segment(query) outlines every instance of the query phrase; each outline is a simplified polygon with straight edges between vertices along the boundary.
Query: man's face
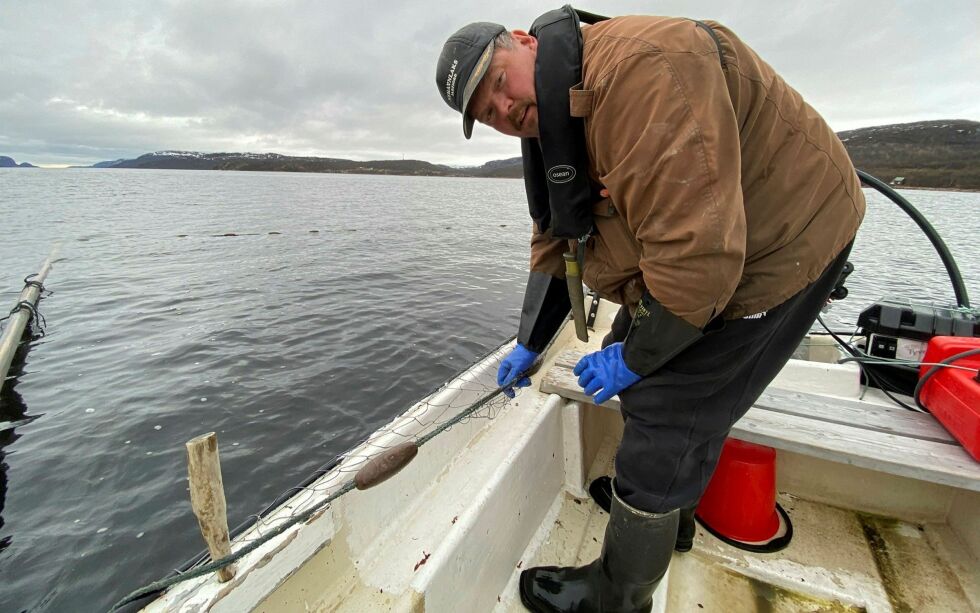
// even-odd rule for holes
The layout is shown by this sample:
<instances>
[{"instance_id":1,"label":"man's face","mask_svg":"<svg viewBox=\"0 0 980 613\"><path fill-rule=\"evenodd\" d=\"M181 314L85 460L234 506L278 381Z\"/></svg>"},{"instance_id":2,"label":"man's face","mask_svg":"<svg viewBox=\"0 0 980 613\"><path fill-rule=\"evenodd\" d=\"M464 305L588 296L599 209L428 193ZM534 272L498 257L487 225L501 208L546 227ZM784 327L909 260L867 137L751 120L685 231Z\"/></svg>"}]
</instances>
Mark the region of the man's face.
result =
<instances>
[{"instance_id":1,"label":"man's face","mask_svg":"<svg viewBox=\"0 0 980 613\"><path fill-rule=\"evenodd\" d=\"M499 47L495 49L491 63L470 101L469 111L474 119L506 135L521 137L538 137L538 121L534 75L537 40L523 31L512 31L513 47L509 49Z\"/></svg>"}]
</instances>

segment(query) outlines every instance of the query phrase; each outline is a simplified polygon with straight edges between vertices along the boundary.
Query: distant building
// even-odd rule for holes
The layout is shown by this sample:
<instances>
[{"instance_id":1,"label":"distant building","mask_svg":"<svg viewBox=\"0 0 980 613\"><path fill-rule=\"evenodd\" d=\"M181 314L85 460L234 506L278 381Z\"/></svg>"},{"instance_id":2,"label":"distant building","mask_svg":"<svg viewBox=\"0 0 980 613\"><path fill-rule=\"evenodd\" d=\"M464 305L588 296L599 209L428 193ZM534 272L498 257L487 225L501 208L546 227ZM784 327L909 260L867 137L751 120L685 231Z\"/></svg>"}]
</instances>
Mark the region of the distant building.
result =
<instances>
[{"instance_id":1,"label":"distant building","mask_svg":"<svg viewBox=\"0 0 980 613\"><path fill-rule=\"evenodd\" d=\"M901 176L897 176L899 177L895 177L891 182L891 185L903 185L905 182L905 177Z\"/></svg>"}]
</instances>

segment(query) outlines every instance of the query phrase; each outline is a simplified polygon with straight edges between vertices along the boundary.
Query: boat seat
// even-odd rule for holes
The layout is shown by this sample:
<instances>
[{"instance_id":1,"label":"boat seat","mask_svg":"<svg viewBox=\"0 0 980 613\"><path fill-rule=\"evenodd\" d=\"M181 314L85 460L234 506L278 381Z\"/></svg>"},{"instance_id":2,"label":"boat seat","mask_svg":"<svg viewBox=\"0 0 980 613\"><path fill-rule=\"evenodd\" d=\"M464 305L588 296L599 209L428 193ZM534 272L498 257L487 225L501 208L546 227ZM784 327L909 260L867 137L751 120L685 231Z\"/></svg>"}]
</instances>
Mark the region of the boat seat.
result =
<instances>
[{"instance_id":1,"label":"boat seat","mask_svg":"<svg viewBox=\"0 0 980 613\"><path fill-rule=\"evenodd\" d=\"M734 426L730 435L742 440L796 453L882 472L974 491L980 491L980 466L931 415L854 400L810 393L790 391L769 387L743 417ZM572 369L584 353L580 351L565 351L558 356L555 362L542 378L541 391L579 402L592 403L579 385ZM621 405L617 396L601 405L618 411Z\"/></svg>"}]
</instances>

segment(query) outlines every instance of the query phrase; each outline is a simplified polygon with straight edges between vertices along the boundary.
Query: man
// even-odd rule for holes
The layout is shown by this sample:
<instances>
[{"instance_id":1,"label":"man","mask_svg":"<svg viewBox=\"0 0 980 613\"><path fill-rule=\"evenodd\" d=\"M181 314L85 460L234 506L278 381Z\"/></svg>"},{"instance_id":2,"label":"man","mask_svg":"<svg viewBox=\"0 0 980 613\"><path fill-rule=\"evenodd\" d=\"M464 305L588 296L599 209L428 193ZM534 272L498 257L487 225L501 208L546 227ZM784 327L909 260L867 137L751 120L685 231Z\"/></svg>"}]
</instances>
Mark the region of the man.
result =
<instances>
[{"instance_id":1,"label":"man","mask_svg":"<svg viewBox=\"0 0 980 613\"><path fill-rule=\"evenodd\" d=\"M436 83L445 102L463 115L464 135L469 139L475 120L522 140L527 192L534 225L529 276L516 348L502 363L498 377L500 385L527 386L525 372L566 318L570 304L563 279L563 251L581 264L584 283L622 306L600 351L585 356L575 368L580 383L598 404L618 394L626 423L617 456L609 522L600 559L581 568L533 568L522 573L520 587L523 604L535 611L649 611L653 592L667 570L682 511L690 539L691 514L714 469L727 434L790 357L816 317L840 275L865 208L859 181L843 146L821 117L760 57L727 28L716 23L637 15L606 20L565 7L541 16L528 32L488 23L469 24L449 38L438 61Z\"/></svg>"}]
</instances>

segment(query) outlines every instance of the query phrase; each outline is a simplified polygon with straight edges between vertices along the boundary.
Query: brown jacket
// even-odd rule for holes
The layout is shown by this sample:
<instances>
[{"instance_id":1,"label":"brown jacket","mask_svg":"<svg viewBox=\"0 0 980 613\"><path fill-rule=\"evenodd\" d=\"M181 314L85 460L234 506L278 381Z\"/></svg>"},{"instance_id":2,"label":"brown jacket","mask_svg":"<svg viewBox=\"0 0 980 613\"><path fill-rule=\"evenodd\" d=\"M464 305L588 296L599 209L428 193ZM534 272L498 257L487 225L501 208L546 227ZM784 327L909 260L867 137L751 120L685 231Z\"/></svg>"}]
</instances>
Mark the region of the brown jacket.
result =
<instances>
[{"instance_id":1,"label":"brown jacket","mask_svg":"<svg viewBox=\"0 0 980 613\"><path fill-rule=\"evenodd\" d=\"M707 21L720 40L724 63L710 34L690 19L637 16L614 19L584 28L583 83L571 90L571 115L584 117L591 173L611 194L594 208L596 229L586 248L583 281L605 298L633 307L646 289L670 311L700 328L718 313L731 320L775 307L812 282L854 237L866 206L854 168L841 142L821 117L767 64L727 28ZM561 254L569 244L534 231L530 268L563 277Z\"/></svg>"}]
</instances>

